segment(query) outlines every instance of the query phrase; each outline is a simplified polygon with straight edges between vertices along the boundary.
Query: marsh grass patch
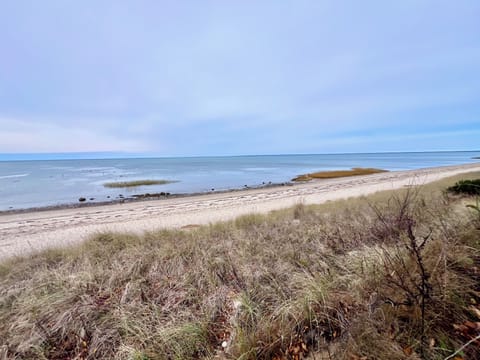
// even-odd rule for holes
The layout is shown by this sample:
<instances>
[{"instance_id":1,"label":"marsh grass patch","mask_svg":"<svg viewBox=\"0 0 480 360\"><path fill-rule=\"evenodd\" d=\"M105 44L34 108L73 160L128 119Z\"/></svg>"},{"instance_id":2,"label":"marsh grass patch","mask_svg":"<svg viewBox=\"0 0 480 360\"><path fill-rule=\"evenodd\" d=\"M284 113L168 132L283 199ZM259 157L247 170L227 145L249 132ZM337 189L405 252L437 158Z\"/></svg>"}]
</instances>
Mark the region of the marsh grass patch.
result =
<instances>
[{"instance_id":1,"label":"marsh grass patch","mask_svg":"<svg viewBox=\"0 0 480 360\"><path fill-rule=\"evenodd\" d=\"M132 181L111 182L103 183L104 187L111 188L126 188L144 186L159 185L163 185L178 182L174 180L134 180Z\"/></svg>"},{"instance_id":2,"label":"marsh grass patch","mask_svg":"<svg viewBox=\"0 0 480 360\"><path fill-rule=\"evenodd\" d=\"M313 179L330 179L335 178L355 176L375 174L378 173L387 172L387 170L372 168L353 168L350 170L346 170L324 171L311 173L300 175L291 180L297 182L305 181L309 181Z\"/></svg>"}]
</instances>

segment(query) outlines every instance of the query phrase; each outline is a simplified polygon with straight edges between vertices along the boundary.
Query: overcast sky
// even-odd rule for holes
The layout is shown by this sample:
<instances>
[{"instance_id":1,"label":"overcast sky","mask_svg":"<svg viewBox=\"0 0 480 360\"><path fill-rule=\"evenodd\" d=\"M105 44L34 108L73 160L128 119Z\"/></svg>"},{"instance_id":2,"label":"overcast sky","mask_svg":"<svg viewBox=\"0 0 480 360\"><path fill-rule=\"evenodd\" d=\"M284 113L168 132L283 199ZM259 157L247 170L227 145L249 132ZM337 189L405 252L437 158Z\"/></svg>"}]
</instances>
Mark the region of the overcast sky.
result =
<instances>
[{"instance_id":1,"label":"overcast sky","mask_svg":"<svg viewBox=\"0 0 480 360\"><path fill-rule=\"evenodd\" d=\"M244 0L232 1L89 0L75 1L57 0L16 0L0 2L0 152L47 152L94 151L151 152L160 155L217 155L445 150L480 149L480 1L404 0L400 1Z\"/></svg>"}]
</instances>

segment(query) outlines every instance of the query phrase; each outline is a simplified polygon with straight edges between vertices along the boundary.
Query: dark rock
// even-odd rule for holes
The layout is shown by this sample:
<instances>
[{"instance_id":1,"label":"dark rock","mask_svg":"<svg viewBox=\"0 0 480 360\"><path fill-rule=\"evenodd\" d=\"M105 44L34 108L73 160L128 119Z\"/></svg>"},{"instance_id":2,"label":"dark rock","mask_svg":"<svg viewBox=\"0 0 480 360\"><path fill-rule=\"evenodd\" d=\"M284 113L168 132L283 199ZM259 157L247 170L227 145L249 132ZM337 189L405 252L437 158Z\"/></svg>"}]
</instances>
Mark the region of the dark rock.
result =
<instances>
[{"instance_id":1,"label":"dark rock","mask_svg":"<svg viewBox=\"0 0 480 360\"><path fill-rule=\"evenodd\" d=\"M93 198L88 199L92 201L96 199L92 197Z\"/></svg>"},{"instance_id":2,"label":"dark rock","mask_svg":"<svg viewBox=\"0 0 480 360\"><path fill-rule=\"evenodd\" d=\"M85 197L81 197L77 200L80 202L85 202L86 200L86 198Z\"/></svg>"}]
</instances>

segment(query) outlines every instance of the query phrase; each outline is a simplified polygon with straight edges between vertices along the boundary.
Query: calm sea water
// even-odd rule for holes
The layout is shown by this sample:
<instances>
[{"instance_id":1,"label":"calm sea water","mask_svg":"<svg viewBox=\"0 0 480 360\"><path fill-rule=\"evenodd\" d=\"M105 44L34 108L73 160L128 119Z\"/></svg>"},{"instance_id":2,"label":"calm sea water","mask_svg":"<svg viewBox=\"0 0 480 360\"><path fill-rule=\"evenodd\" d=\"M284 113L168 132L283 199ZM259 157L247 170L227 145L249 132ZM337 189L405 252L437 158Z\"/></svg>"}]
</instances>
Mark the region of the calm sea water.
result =
<instances>
[{"instance_id":1,"label":"calm sea water","mask_svg":"<svg viewBox=\"0 0 480 360\"><path fill-rule=\"evenodd\" d=\"M390 170L402 170L476 162L473 158L480 156L480 151L475 152L441 152L309 155L242 156L230 157L156 158L126 159L96 159L13 161L0 161L0 210L18 209L78 203L78 197L93 198L87 202L102 202L117 199L120 195L127 197L137 194L167 192L174 194L217 191L258 186L263 184L287 182L296 175L320 170L349 169L353 167L372 167ZM178 182L163 185L143 186L127 190L105 188L102 184L112 181L129 181L143 179L159 179L174 180Z\"/></svg>"}]
</instances>

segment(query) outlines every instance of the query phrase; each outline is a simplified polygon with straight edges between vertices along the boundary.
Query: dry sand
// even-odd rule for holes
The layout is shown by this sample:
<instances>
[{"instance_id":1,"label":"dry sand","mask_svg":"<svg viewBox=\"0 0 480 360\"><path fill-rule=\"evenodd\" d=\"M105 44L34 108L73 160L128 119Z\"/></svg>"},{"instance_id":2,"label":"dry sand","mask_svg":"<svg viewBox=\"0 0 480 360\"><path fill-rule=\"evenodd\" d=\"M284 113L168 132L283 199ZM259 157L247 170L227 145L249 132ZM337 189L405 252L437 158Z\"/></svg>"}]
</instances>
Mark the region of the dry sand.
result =
<instances>
[{"instance_id":1,"label":"dry sand","mask_svg":"<svg viewBox=\"0 0 480 360\"><path fill-rule=\"evenodd\" d=\"M217 194L212 194L161 200L144 201L79 208L60 209L22 213L12 213L0 215L0 260L17 255L24 255L50 247L65 246L79 242L98 232L110 231L139 233L164 228L177 228L191 225L204 224L233 219L241 215L252 213L266 213L273 210L289 207L299 203L310 204L368 194L383 190L391 190L410 185L419 185L462 173L480 170L480 163L465 165L441 167L407 171L391 172L347 178L313 181L309 183L281 187L257 189Z\"/></svg>"}]
</instances>

